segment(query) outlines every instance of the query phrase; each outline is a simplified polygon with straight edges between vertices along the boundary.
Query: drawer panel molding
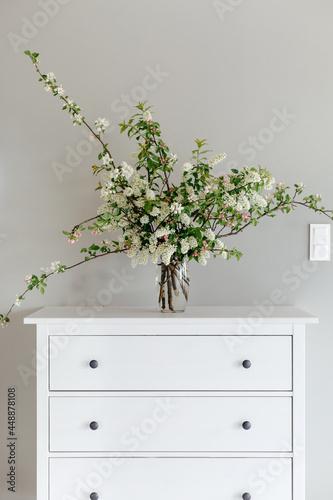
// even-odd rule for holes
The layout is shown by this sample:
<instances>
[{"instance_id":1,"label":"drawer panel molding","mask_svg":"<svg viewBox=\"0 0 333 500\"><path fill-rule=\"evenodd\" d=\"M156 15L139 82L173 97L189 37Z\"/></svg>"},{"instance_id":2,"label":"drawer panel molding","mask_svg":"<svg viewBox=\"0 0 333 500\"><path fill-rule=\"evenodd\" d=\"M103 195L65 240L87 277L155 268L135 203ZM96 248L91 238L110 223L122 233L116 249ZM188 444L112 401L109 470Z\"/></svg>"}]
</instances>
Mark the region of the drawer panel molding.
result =
<instances>
[{"instance_id":1,"label":"drawer panel molding","mask_svg":"<svg viewBox=\"0 0 333 500\"><path fill-rule=\"evenodd\" d=\"M252 391L287 391L292 389L292 336L250 336L246 337L230 336L127 336L68 336L63 348L59 349L60 340L58 336L50 336L49 341L50 353L57 352L50 360L50 390L55 391L176 391L227 391L245 390Z\"/></svg>"},{"instance_id":2,"label":"drawer panel molding","mask_svg":"<svg viewBox=\"0 0 333 500\"><path fill-rule=\"evenodd\" d=\"M281 397L139 397L50 397L50 452L76 451L87 452L125 452L129 451L164 452L217 452L221 451L266 452L291 451L291 398Z\"/></svg>"},{"instance_id":3,"label":"drawer panel molding","mask_svg":"<svg viewBox=\"0 0 333 500\"><path fill-rule=\"evenodd\" d=\"M206 459L194 458L190 459L176 458L171 460L167 458L147 458L137 459L133 458L65 459L50 459L50 500L60 500L64 499L87 500L97 497L101 500L183 500L187 499L196 500L292 500L291 459L241 459Z\"/></svg>"}]
</instances>

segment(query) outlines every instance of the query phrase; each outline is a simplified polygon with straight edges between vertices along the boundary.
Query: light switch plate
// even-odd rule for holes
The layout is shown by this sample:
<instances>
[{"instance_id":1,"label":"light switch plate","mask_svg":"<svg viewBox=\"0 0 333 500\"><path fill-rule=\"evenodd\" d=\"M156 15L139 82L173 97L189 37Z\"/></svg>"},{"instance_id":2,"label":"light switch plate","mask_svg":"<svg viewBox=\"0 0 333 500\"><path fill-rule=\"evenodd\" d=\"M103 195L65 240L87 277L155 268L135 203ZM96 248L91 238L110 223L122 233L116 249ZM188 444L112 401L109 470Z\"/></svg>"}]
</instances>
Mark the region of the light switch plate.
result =
<instances>
[{"instance_id":1,"label":"light switch plate","mask_svg":"<svg viewBox=\"0 0 333 500\"><path fill-rule=\"evenodd\" d=\"M310 224L310 261L330 261L330 252L331 248L330 237L330 224Z\"/></svg>"}]
</instances>

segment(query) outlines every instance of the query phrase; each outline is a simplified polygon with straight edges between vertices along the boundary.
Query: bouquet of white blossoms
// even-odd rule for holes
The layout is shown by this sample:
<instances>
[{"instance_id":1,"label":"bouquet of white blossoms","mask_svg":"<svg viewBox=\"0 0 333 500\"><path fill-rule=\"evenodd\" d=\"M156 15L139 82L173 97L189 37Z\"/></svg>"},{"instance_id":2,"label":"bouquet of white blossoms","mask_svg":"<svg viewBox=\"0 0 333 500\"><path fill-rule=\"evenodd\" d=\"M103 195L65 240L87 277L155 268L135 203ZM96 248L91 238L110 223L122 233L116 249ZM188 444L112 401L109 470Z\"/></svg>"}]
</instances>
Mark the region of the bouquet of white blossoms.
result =
<instances>
[{"instance_id":1,"label":"bouquet of white blossoms","mask_svg":"<svg viewBox=\"0 0 333 500\"><path fill-rule=\"evenodd\" d=\"M179 301L187 300L189 281L185 263L193 260L205 266L211 255L228 259L232 257L239 259L242 254L235 248L228 248L224 242L225 238L236 235L248 227L257 225L262 217L274 217L278 211L288 212L300 205L321 213L332 219L332 211L321 206L321 196L317 194L301 197L304 187L303 183L295 184L292 190L282 183L275 185L275 181L268 169L245 166L239 170L233 168L230 173L218 176L212 174L213 167L226 158L224 153L209 158L206 140L195 140L196 145L188 162L179 167L177 155L172 153L162 138L159 123L154 120L146 103L139 103L136 107L138 112L127 121L120 124L121 133L127 132L129 138L137 141L138 150L130 155L134 162L133 167L125 161L116 163L107 144L103 140L103 135L109 124L105 118L97 118L94 130L81 114L81 108L65 94L63 87L57 83L54 73L43 74L39 68L38 54L25 51L33 63L46 91L59 98L70 115L74 125L84 125L89 129L92 139L100 142L99 165L93 165L93 174L102 176L97 189L103 202L95 216L78 224L69 232L64 231L70 243L76 243L84 230L88 229L95 235L106 233L118 233L110 240L105 238L100 242L80 250L85 254L85 259L69 267L54 261L49 269L41 268L41 275L26 275L27 289L17 299L6 315L0 315L2 326L9 322L8 316L14 305L19 305L28 291L37 288L43 293L50 275L64 272L83 263L111 253L126 253L134 266L151 262L159 265L158 292L160 309L174 311L184 308ZM178 186L172 182L171 174L177 169L182 170L182 176Z\"/></svg>"}]
</instances>

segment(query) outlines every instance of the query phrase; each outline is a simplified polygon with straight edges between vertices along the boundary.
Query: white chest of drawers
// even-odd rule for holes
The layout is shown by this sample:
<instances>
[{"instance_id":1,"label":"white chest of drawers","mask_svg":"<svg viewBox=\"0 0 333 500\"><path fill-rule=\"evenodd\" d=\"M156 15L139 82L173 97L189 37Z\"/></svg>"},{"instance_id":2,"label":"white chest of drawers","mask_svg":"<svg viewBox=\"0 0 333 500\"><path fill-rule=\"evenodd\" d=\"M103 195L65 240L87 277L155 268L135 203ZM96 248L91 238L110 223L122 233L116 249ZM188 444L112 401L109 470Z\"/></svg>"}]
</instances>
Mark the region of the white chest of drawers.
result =
<instances>
[{"instance_id":1,"label":"white chest of drawers","mask_svg":"<svg viewBox=\"0 0 333 500\"><path fill-rule=\"evenodd\" d=\"M43 309L26 318L24 322L37 324L37 356L47 361L37 372L37 500L304 500L304 324L317 322L315 318L293 307L279 307L267 318L251 307L190 307L184 314L164 315L151 309L130 307L105 308L97 312L92 308L59 307Z\"/></svg>"}]
</instances>

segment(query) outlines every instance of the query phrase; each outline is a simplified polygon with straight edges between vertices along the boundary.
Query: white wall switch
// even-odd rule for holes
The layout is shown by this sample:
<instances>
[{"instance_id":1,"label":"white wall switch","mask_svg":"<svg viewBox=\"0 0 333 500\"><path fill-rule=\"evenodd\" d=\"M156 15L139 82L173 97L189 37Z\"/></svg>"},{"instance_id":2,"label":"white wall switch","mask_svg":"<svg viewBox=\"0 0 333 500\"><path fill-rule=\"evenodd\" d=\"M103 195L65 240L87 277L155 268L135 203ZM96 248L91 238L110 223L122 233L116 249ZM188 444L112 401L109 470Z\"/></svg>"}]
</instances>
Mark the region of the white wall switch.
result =
<instances>
[{"instance_id":1,"label":"white wall switch","mask_svg":"<svg viewBox=\"0 0 333 500\"><path fill-rule=\"evenodd\" d=\"M310 224L310 261L330 261L330 251L331 247L330 238L330 224Z\"/></svg>"}]
</instances>

